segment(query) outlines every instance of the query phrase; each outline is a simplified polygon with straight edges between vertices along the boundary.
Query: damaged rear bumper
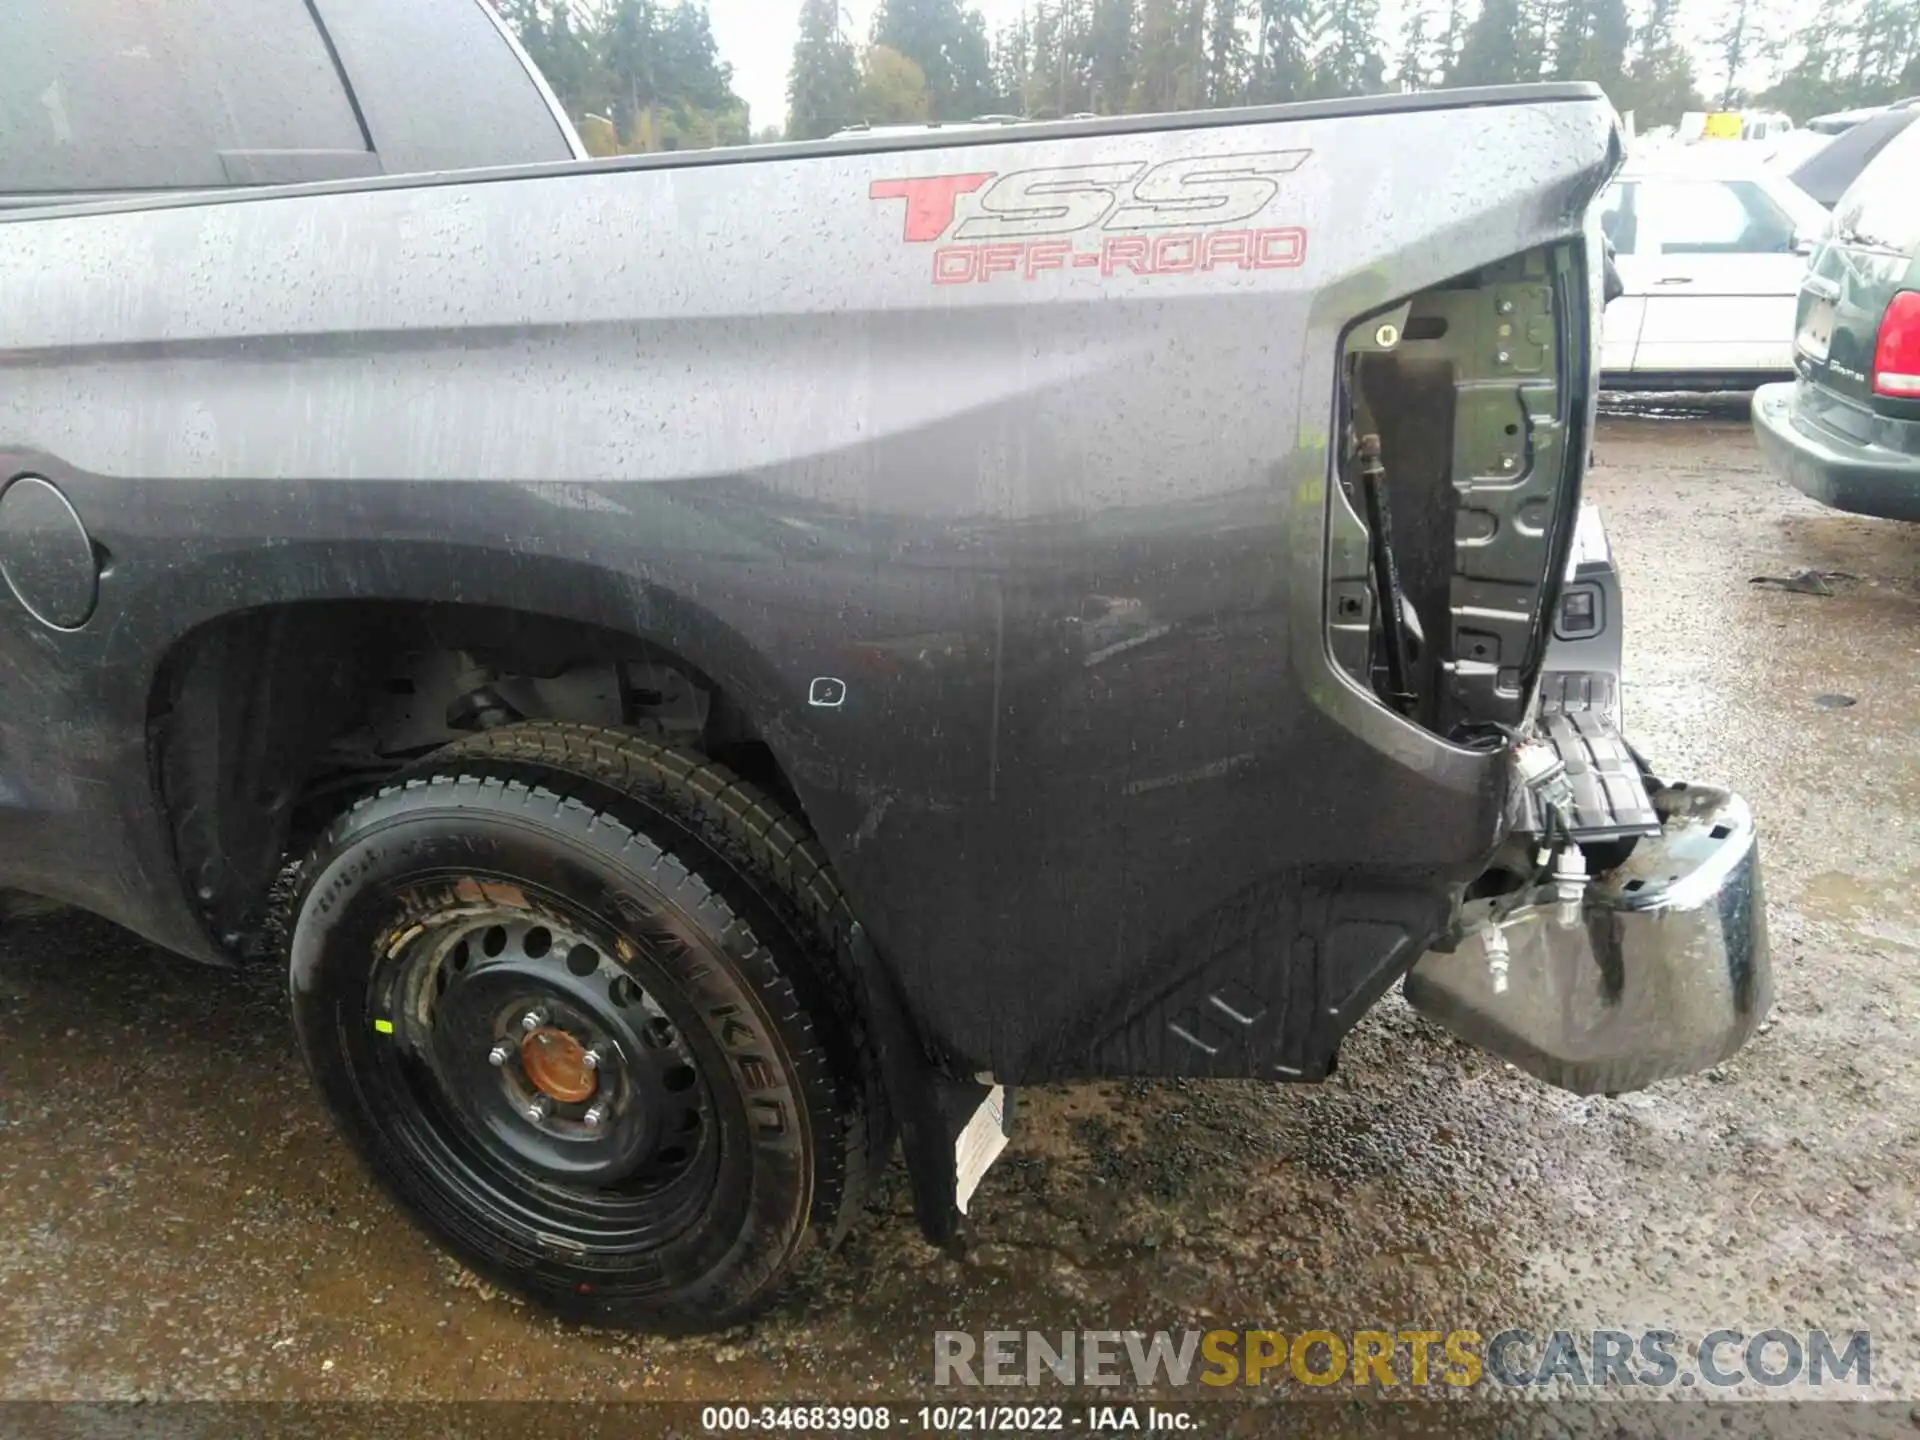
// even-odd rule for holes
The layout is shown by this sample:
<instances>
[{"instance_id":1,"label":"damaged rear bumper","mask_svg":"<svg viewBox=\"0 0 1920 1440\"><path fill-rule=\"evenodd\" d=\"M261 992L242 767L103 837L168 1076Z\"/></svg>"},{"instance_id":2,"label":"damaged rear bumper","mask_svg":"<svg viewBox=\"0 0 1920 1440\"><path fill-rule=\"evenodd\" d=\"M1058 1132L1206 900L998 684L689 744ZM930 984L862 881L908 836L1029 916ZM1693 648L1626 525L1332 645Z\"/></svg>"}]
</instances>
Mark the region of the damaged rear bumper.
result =
<instances>
[{"instance_id":1,"label":"damaged rear bumper","mask_svg":"<svg viewBox=\"0 0 1920 1440\"><path fill-rule=\"evenodd\" d=\"M1533 890L1516 907L1509 896L1468 908L1468 928L1453 951L1427 953L1407 975L1404 995L1416 1008L1459 1034L1551 1084L1580 1093L1617 1093L1712 1066L1736 1052L1763 1020L1771 1004L1771 978L1757 838L1748 805L1736 794L1707 787L1674 785L1653 794L1661 833L1639 840L1625 863L1591 880L1575 899L1550 885Z\"/></svg>"}]
</instances>

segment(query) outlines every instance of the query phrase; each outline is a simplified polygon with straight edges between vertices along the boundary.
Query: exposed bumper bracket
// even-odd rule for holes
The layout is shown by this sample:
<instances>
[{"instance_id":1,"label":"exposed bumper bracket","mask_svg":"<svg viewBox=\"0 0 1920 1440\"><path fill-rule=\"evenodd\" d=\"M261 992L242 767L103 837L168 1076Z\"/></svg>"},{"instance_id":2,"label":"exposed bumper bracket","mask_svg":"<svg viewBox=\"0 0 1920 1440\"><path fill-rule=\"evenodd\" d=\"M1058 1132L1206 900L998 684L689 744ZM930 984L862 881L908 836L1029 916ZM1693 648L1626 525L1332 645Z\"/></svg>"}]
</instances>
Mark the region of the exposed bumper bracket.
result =
<instances>
[{"instance_id":1,"label":"exposed bumper bracket","mask_svg":"<svg viewBox=\"0 0 1920 1440\"><path fill-rule=\"evenodd\" d=\"M1405 996L1416 1008L1469 1040L1556 1086L1581 1093L1617 1093L1709 1067L1733 1054L1751 1035L1771 1005L1771 977L1756 833L1747 804L1729 791L1675 784L1652 797L1663 826L1658 837L1641 839L1626 862L1589 883L1583 899L1564 903L1550 886L1493 922L1491 901L1452 952L1429 952L1405 977Z\"/></svg>"}]
</instances>

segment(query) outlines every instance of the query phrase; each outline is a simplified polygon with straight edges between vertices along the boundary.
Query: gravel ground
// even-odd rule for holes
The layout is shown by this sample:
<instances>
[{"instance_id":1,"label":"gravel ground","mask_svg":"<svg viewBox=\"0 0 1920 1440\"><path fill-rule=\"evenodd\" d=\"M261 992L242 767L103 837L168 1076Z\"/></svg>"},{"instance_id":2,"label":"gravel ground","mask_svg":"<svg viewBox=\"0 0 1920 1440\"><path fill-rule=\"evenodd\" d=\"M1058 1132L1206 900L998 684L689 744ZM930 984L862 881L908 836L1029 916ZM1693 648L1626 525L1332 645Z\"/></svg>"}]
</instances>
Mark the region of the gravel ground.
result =
<instances>
[{"instance_id":1,"label":"gravel ground","mask_svg":"<svg viewBox=\"0 0 1920 1440\"><path fill-rule=\"evenodd\" d=\"M1017 1141L976 1199L974 1244L962 1260L936 1254L917 1240L901 1175L812 1287L749 1331L671 1343L569 1328L485 1290L443 1258L376 1194L319 1113L292 1047L277 974L216 974L159 955L111 926L69 913L18 918L0 936L0 1398L503 1399L808 1399L930 1394L933 1328L1500 1328L1872 1329L1877 1421L1920 1427L1920 1204L1920 720L1920 529L1823 512L1769 476L1736 416L1608 419L1592 481L1626 574L1628 724L1662 773L1728 782L1751 799L1763 827L1779 1003L1765 1032L1720 1071L1609 1101L1558 1094L1455 1042L1391 998L1360 1026L1328 1086L1101 1084L1024 1093ZM1807 569L1840 573L1826 596L1781 592L1748 581Z\"/></svg>"}]
</instances>

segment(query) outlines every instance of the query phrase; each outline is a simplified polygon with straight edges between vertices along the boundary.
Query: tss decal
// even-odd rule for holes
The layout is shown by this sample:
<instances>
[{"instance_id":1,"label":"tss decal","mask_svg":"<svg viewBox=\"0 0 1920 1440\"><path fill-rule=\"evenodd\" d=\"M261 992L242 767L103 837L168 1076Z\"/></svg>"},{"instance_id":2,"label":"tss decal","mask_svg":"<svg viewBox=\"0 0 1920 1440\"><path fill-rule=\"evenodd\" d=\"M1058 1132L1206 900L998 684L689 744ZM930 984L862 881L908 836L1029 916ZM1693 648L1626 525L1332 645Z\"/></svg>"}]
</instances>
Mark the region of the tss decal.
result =
<instances>
[{"instance_id":1,"label":"tss decal","mask_svg":"<svg viewBox=\"0 0 1920 1440\"><path fill-rule=\"evenodd\" d=\"M905 201L902 237L909 244L935 244L953 236L933 254L932 274L936 285L983 283L1003 275L1030 281L1056 269L1098 269L1106 278L1121 273L1145 276L1296 267L1304 262L1307 236L1302 227L1251 227L1278 199L1283 178L1299 168L1312 152L1301 149L1172 160L1153 167L1143 160L1001 173L974 173L874 181L869 192L872 201Z\"/></svg>"}]
</instances>

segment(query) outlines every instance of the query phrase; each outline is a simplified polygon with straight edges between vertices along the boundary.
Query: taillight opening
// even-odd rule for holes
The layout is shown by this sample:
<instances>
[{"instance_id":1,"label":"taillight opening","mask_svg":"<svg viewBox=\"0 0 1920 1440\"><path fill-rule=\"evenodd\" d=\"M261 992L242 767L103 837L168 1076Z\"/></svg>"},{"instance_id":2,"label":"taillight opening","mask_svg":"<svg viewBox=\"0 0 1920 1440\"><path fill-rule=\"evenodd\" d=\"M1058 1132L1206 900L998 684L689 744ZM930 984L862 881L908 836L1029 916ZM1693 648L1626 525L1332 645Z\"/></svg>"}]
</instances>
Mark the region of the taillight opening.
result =
<instances>
[{"instance_id":1,"label":"taillight opening","mask_svg":"<svg viewBox=\"0 0 1920 1440\"><path fill-rule=\"evenodd\" d=\"M1490 744L1527 720L1535 696L1578 508L1590 374L1580 283L1587 265L1577 245L1533 249L1414 295L1395 308L1366 312L1345 336L1337 417L1335 481L1329 501L1327 639L1333 661L1389 708L1435 733L1465 744Z\"/></svg>"},{"instance_id":2,"label":"taillight opening","mask_svg":"<svg viewBox=\"0 0 1920 1440\"><path fill-rule=\"evenodd\" d=\"M1892 398L1920 399L1920 291L1899 291L1891 300L1879 328L1874 367L1873 388L1876 394Z\"/></svg>"}]
</instances>

